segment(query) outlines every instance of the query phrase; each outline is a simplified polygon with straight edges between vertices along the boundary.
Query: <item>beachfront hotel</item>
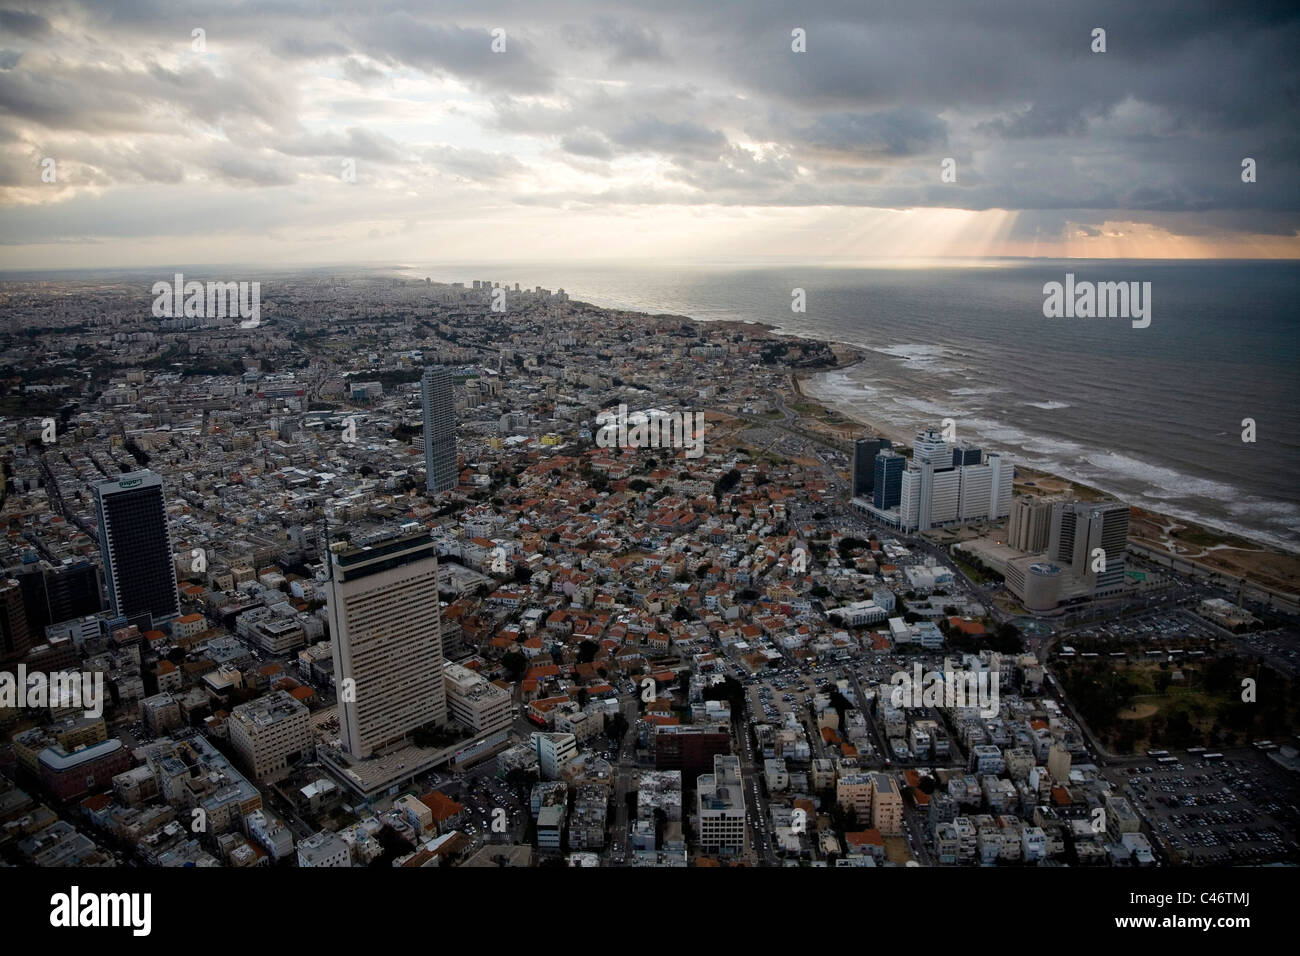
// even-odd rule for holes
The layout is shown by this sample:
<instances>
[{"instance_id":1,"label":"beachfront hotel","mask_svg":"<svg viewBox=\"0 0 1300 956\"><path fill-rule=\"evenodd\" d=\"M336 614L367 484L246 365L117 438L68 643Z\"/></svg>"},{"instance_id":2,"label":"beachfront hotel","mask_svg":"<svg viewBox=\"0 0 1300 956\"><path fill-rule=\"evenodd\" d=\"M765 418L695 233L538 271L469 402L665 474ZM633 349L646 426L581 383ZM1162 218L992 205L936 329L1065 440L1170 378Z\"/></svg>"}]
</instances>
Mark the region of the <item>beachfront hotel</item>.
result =
<instances>
[{"instance_id":1,"label":"beachfront hotel","mask_svg":"<svg viewBox=\"0 0 1300 956\"><path fill-rule=\"evenodd\" d=\"M1011 513L1014 467L999 453L984 455L981 449L947 442L938 431L931 429L918 432L910 461L888 447L881 450L875 460L872 498L854 496L851 504L883 524L904 531L922 531L982 520L998 521Z\"/></svg>"}]
</instances>

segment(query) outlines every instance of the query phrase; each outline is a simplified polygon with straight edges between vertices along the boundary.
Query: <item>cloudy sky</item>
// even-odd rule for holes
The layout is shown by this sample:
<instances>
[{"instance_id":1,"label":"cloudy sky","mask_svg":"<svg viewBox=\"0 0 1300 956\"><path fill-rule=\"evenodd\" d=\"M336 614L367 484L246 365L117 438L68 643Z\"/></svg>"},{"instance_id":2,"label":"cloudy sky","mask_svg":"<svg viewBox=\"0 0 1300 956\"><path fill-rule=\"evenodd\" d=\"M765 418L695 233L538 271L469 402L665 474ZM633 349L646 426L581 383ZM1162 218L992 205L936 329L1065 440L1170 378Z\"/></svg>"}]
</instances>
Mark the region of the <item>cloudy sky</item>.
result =
<instances>
[{"instance_id":1,"label":"cloudy sky","mask_svg":"<svg viewBox=\"0 0 1300 956\"><path fill-rule=\"evenodd\" d=\"M569 2L352 2L137 0L0 0L0 269L193 264L641 258L975 256L1255 257L1300 255L1300 9L1295 5L1176 2L1003 2L692 0ZM1241 181L1246 157L1255 159L1257 182ZM1097 27L1105 29L1105 53L1092 52ZM793 51L795 29L804 30L806 52ZM949 157L956 182L941 179Z\"/></svg>"}]
</instances>

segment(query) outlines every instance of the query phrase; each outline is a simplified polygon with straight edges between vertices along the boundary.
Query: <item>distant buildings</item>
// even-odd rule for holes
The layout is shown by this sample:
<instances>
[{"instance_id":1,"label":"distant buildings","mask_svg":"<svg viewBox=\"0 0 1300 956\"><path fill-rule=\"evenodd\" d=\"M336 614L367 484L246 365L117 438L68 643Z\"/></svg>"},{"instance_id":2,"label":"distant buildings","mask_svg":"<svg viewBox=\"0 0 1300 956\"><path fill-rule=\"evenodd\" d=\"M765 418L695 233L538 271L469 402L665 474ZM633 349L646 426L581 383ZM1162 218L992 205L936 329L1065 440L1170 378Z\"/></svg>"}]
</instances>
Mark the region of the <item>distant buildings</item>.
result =
<instances>
[{"instance_id":1,"label":"distant buildings","mask_svg":"<svg viewBox=\"0 0 1300 956\"><path fill-rule=\"evenodd\" d=\"M424 532L334 552L331 558L332 574L329 583L329 615L339 707L340 731L345 748L354 758L364 758L406 738L417 728L446 721L446 707L440 629L436 544Z\"/></svg>"},{"instance_id":2,"label":"distant buildings","mask_svg":"<svg viewBox=\"0 0 1300 956\"><path fill-rule=\"evenodd\" d=\"M94 489L98 518L98 531L108 598L115 615L130 618L147 612L156 623L179 616L179 596L161 477L153 472L142 470L96 483Z\"/></svg>"},{"instance_id":3,"label":"distant buildings","mask_svg":"<svg viewBox=\"0 0 1300 956\"><path fill-rule=\"evenodd\" d=\"M426 469L426 487L431 494L454 489L458 480L456 448L456 418L451 379L448 370L440 365L425 368L421 379L424 449Z\"/></svg>"}]
</instances>

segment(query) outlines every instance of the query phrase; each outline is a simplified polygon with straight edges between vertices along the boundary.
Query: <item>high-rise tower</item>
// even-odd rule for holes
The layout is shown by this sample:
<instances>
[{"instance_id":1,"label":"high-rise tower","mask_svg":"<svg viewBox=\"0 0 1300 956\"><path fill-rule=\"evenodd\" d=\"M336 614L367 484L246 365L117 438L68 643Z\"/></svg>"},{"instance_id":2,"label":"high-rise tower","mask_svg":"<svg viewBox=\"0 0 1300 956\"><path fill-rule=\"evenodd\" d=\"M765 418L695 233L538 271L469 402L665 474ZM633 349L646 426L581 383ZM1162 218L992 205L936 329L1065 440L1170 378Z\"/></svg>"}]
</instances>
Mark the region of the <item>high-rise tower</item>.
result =
<instances>
[{"instance_id":1,"label":"high-rise tower","mask_svg":"<svg viewBox=\"0 0 1300 956\"><path fill-rule=\"evenodd\" d=\"M115 615L129 617L148 612L157 622L178 616L180 611L178 586L166 513L161 476L148 469L97 482L94 488L98 518L98 532L108 600Z\"/></svg>"},{"instance_id":2,"label":"high-rise tower","mask_svg":"<svg viewBox=\"0 0 1300 956\"><path fill-rule=\"evenodd\" d=\"M855 440L852 473L852 497L860 497L869 498L873 497L875 474L875 459L881 450L892 447L891 439L880 437L869 437Z\"/></svg>"},{"instance_id":3,"label":"high-rise tower","mask_svg":"<svg viewBox=\"0 0 1300 956\"><path fill-rule=\"evenodd\" d=\"M329 614L341 736L347 752L360 760L403 740L420 726L445 723L446 713L435 542L422 532L358 547L343 546L330 555Z\"/></svg>"},{"instance_id":4,"label":"high-rise tower","mask_svg":"<svg viewBox=\"0 0 1300 956\"><path fill-rule=\"evenodd\" d=\"M458 481L456 450L456 421L451 379L447 369L441 366L425 367L421 381L424 446L427 490L432 494L454 489Z\"/></svg>"}]
</instances>

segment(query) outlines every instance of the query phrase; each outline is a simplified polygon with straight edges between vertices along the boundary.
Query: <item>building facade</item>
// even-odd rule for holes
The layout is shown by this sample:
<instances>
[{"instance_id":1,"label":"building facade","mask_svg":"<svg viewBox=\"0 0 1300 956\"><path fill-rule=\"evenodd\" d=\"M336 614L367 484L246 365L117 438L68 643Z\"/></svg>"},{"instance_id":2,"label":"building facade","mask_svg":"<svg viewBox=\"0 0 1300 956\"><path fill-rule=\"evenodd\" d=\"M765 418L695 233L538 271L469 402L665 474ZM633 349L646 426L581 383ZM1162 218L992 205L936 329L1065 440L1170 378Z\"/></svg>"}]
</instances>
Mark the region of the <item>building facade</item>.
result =
<instances>
[{"instance_id":1,"label":"building facade","mask_svg":"<svg viewBox=\"0 0 1300 956\"><path fill-rule=\"evenodd\" d=\"M456 448L456 418L451 378L447 368L440 366L431 366L424 369L421 382L424 448L426 471L426 488L431 494L455 489L458 479Z\"/></svg>"},{"instance_id":2,"label":"building facade","mask_svg":"<svg viewBox=\"0 0 1300 956\"><path fill-rule=\"evenodd\" d=\"M98 519L98 533L108 600L115 615L129 618L147 612L156 623L179 616L179 596L161 477L154 472L143 470L96 483L94 490Z\"/></svg>"},{"instance_id":3,"label":"building facade","mask_svg":"<svg viewBox=\"0 0 1300 956\"><path fill-rule=\"evenodd\" d=\"M440 605L437 587L437 545L426 533L422 532L365 546L345 548L332 554L328 605L341 734L346 751L360 760L405 739L417 728L446 721L446 704L440 631Z\"/></svg>"}]
</instances>

